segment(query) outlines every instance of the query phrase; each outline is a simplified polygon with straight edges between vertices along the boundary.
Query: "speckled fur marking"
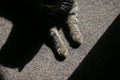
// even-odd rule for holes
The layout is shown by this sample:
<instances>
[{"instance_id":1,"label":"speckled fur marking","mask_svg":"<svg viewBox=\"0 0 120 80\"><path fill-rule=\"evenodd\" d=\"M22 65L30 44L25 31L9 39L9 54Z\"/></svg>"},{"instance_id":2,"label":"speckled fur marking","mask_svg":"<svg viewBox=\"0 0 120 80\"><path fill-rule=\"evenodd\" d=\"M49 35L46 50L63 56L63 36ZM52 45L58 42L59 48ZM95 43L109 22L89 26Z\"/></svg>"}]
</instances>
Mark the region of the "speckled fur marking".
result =
<instances>
[{"instance_id":1,"label":"speckled fur marking","mask_svg":"<svg viewBox=\"0 0 120 80\"><path fill-rule=\"evenodd\" d=\"M83 38L79 30L78 23L79 22L77 18L77 14L78 8L76 1L73 5L73 7L71 11L70 10L70 15L68 17L67 23L70 30L70 34L73 40L78 43L81 44L83 42Z\"/></svg>"},{"instance_id":2,"label":"speckled fur marking","mask_svg":"<svg viewBox=\"0 0 120 80\"><path fill-rule=\"evenodd\" d=\"M68 53L68 51L62 39L61 38L61 37L56 27L53 27L52 29L51 27L50 34L53 38L55 45L55 47L59 55L66 57Z\"/></svg>"},{"instance_id":3,"label":"speckled fur marking","mask_svg":"<svg viewBox=\"0 0 120 80\"><path fill-rule=\"evenodd\" d=\"M81 44L83 42L83 38L79 30L78 23L77 15L78 7L76 2L74 1L73 0L73 5L70 11L69 11L67 20L66 24L67 24L70 31L70 35L73 41L79 44ZM63 40L61 38L57 29L58 28L53 27L50 32L51 32L51 36L53 37L56 49L59 55L61 55L65 57L67 56L68 51L65 45L64 44Z\"/></svg>"}]
</instances>

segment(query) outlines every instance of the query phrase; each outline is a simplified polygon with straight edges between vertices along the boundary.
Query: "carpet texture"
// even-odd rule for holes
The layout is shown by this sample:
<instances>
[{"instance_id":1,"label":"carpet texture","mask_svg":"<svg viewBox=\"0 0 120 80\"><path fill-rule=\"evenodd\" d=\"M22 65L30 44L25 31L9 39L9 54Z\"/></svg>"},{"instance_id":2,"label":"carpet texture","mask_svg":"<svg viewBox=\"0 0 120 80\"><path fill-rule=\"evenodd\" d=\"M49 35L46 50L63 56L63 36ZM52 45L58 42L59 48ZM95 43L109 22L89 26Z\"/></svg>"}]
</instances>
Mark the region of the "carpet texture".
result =
<instances>
[{"instance_id":1,"label":"carpet texture","mask_svg":"<svg viewBox=\"0 0 120 80\"><path fill-rule=\"evenodd\" d=\"M79 9L78 13L79 13L78 17L79 21L79 28L84 38L84 40L82 44L79 48L75 49L71 48L65 38L61 30L60 31L61 34L63 39L64 40L66 45L69 50L69 52L68 56L65 60L61 62L55 59L54 55L51 50L50 48L45 45L42 45L37 54L23 69L21 72L18 72L18 70L13 68L5 67L1 65L0 66L0 80L66 80L71 76L74 71L82 61L98 40L110 25L114 20L120 12L120 0L75 0L77 1L79 5ZM2 17L0 17L0 48L4 45L11 30L13 25L12 22Z\"/></svg>"}]
</instances>

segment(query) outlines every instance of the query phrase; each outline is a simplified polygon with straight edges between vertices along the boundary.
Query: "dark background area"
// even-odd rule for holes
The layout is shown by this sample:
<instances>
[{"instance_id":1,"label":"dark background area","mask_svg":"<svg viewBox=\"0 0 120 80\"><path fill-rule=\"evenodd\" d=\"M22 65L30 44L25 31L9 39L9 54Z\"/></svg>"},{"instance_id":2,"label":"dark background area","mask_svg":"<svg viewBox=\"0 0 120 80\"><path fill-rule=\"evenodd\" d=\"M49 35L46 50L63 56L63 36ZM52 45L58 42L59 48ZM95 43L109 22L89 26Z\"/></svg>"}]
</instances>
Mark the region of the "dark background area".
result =
<instances>
[{"instance_id":1,"label":"dark background area","mask_svg":"<svg viewBox=\"0 0 120 80\"><path fill-rule=\"evenodd\" d=\"M98 80L111 79L115 80L116 79L120 79L119 75L120 69L120 48L119 50L120 42L120 14L110 26L107 30L98 41L88 54L84 59L82 62L70 77L68 80Z\"/></svg>"}]
</instances>

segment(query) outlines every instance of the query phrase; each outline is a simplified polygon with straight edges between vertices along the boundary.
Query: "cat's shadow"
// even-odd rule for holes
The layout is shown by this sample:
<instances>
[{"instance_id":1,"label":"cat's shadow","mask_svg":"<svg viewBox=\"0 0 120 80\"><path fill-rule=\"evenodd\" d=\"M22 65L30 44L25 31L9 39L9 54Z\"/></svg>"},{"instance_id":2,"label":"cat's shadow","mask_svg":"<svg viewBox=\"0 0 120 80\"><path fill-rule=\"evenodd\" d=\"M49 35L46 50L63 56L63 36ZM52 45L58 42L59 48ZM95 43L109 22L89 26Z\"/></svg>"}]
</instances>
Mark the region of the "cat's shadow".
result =
<instances>
[{"instance_id":1,"label":"cat's shadow","mask_svg":"<svg viewBox=\"0 0 120 80\"><path fill-rule=\"evenodd\" d=\"M6 66L12 68L18 68L20 72L21 71L27 63L33 59L33 58L37 53L43 44L46 44L53 52L56 59L60 61L64 61L65 58L60 56L57 52L55 48L55 46L54 42L50 36L50 28L55 26L59 26L57 27L58 29L62 28L66 38L70 44L70 46L76 48L80 46L73 41L72 40L69 34L70 34L70 32L65 23L67 18L67 15L63 15L59 14L55 15L54 18L50 16L46 16L38 14L38 12L36 12L36 3L34 6L34 2L31 0L1 0L0 3L0 16L1 16L9 20L13 23L13 26L11 31L8 37L8 38L5 43L2 47L0 51L0 65ZM51 17L56 23L50 21Z\"/></svg>"},{"instance_id":2,"label":"cat's shadow","mask_svg":"<svg viewBox=\"0 0 120 80\"><path fill-rule=\"evenodd\" d=\"M0 65L1 65L12 68L18 68L20 72L21 71L27 63L33 59L33 58L37 53L41 47L46 41L47 40L48 42L49 36L49 30L50 26L54 26L52 24L46 21L46 19L44 19L44 16L38 19L35 12L34 11L33 7L26 5L23 4L22 7L20 5L22 4L14 4L11 2L10 4L9 2L5 4L7 6L4 6L4 3L1 7L0 5L1 12L0 10L0 16L1 16L11 21L12 21L13 25L12 29L9 35L7 40L3 46L2 47L0 51ZM56 59L60 60L64 60L60 58L56 53L55 55ZM52 45L51 41L49 41L49 45Z\"/></svg>"}]
</instances>

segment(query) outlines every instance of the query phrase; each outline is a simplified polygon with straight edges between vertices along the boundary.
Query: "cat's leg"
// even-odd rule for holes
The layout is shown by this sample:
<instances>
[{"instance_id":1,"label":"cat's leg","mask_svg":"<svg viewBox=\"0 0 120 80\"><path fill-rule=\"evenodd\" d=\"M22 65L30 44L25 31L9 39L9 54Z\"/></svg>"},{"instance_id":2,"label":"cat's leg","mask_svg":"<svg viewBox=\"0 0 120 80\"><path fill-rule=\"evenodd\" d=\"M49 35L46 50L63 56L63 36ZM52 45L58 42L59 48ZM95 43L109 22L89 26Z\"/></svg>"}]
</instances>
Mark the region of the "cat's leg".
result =
<instances>
[{"instance_id":1,"label":"cat's leg","mask_svg":"<svg viewBox=\"0 0 120 80\"><path fill-rule=\"evenodd\" d=\"M77 15L78 7L76 2L74 0L73 7L69 13L69 14L66 24L67 22L68 27L70 31L70 36L74 42L79 43L77 44L81 44L83 42L83 38L79 30L78 23Z\"/></svg>"},{"instance_id":2,"label":"cat's leg","mask_svg":"<svg viewBox=\"0 0 120 80\"><path fill-rule=\"evenodd\" d=\"M68 51L62 39L61 38L61 37L56 27L53 27L52 29L51 27L50 34L52 36L55 46L55 48L58 54L59 55L65 58L67 56L68 52Z\"/></svg>"}]
</instances>

